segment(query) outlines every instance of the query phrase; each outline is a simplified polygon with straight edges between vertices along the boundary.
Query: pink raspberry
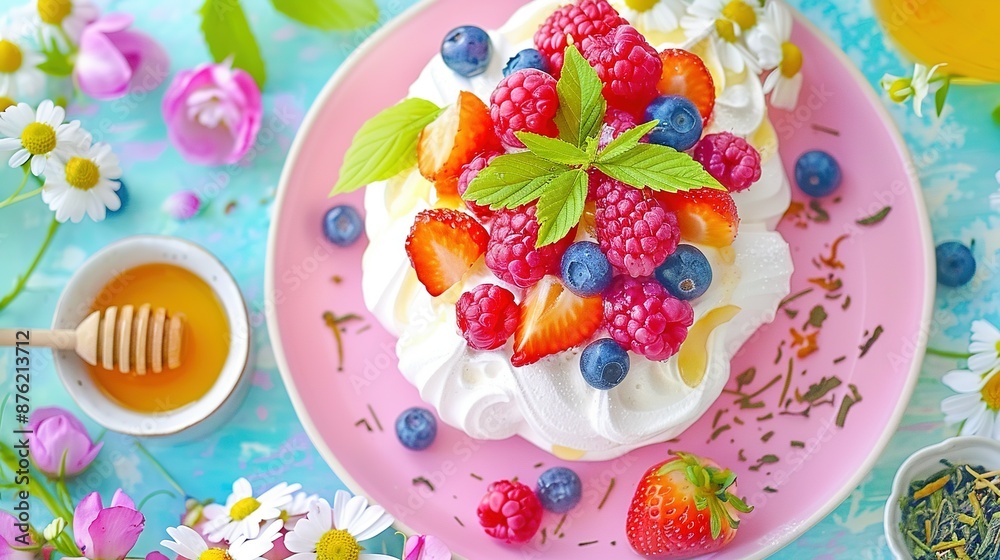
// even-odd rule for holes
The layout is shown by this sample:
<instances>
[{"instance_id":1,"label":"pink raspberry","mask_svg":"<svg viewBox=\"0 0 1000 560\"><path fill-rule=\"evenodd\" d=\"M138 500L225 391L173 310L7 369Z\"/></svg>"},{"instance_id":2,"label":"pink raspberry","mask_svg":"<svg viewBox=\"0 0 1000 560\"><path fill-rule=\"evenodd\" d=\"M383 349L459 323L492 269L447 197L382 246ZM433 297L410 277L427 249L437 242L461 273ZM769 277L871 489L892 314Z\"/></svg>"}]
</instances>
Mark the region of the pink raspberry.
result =
<instances>
[{"instance_id":1,"label":"pink raspberry","mask_svg":"<svg viewBox=\"0 0 1000 560\"><path fill-rule=\"evenodd\" d=\"M573 44L579 45L585 38L606 34L619 25L627 23L606 0L581 0L573 4L562 7L549 16L535 34L534 39L537 49L549 60L553 75L560 76L565 50L569 42L568 38L572 37Z\"/></svg>"},{"instance_id":2,"label":"pink raspberry","mask_svg":"<svg viewBox=\"0 0 1000 560\"><path fill-rule=\"evenodd\" d=\"M554 274L558 272L562 255L575 236L572 232L556 243L536 248L538 238L539 224L536 218L536 209L534 204L513 209L505 209L498 211L491 226L490 237L484 262L496 276L506 282L522 288L531 287L547 274Z\"/></svg>"},{"instance_id":3,"label":"pink raspberry","mask_svg":"<svg viewBox=\"0 0 1000 560\"><path fill-rule=\"evenodd\" d=\"M595 217L596 233L600 247L614 268L633 277L648 276L674 252L680 239L680 230L676 215L666 209L660 201L650 196L645 191L634 188L605 176L598 186L596 194L597 204Z\"/></svg>"},{"instance_id":4,"label":"pink raspberry","mask_svg":"<svg viewBox=\"0 0 1000 560\"><path fill-rule=\"evenodd\" d=\"M500 82L492 94L490 112L496 132L504 145L509 148L523 148L524 144L513 133L520 131L526 131L550 137L556 137L559 132L554 120L559 104L556 88L557 80L550 75L537 69L524 69L511 74Z\"/></svg>"},{"instance_id":5,"label":"pink raspberry","mask_svg":"<svg viewBox=\"0 0 1000 560\"><path fill-rule=\"evenodd\" d=\"M537 532L541 524L543 513L541 503L531 488L522 483L502 480L490 484L477 509L480 524L488 535L508 543L521 543L529 541Z\"/></svg>"},{"instance_id":6,"label":"pink raspberry","mask_svg":"<svg viewBox=\"0 0 1000 560\"><path fill-rule=\"evenodd\" d=\"M636 127L640 120L630 112L612 107L608 107L605 115L604 122L599 138L599 148L602 149L623 133Z\"/></svg>"},{"instance_id":7,"label":"pink raspberry","mask_svg":"<svg viewBox=\"0 0 1000 560\"><path fill-rule=\"evenodd\" d=\"M666 360L676 353L686 337L694 318L693 309L689 303L675 298L657 281L651 278L633 278L626 276L617 276L604 295L604 316L605 326L611 337L622 347L656 361Z\"/></svg>"},{"instance_id":8,"label":"pink raspberry","mask_svg":"<svg viewBox=\"0 0 1000 560\"><path fill-rule=\"evenodd\" d=\"M761 177L761 160L759 152L742 137L736 136L729 132L723 132L707 135L698 142L694 148L693 158L701 163L708 172L719 181L731 192L739 192L747 189Z\"/></svg>"},{"instance_id":9,"label":"pink raspberry","mask_svg":"<svg viewBox=\"0 0 1000 560\"><path fill-rule=\"evenodd\" d=\"M462 167L462 171L459 177L457 187L457 191L460 196L463 196L467 190L469 185L482 170L486 168L493 159L501 154L494 152L489 152L477 156L470 162ZM487 206L480 205L472 201L466 200L465 204L481 223L488 223L496 213Z\"/></svg>"},{"instance_id":10,"label":"pink raspberry","mask_svg":"<svg viewBox=\"0 0 1000 560\"><path fill-rule=\"evenodd\" d=\"M456 304L456 316L458 328L471 348L482 350L490 350L502 347L513 334L519 322L519 310L512 293L507 289L491 284L482 284L462 294Z\"/></svg>"},{"instance_id":11,"label":"pink raspberry","mask_svg":"<svg viewBox=\"0 0 1000 560\"><path fill-rule=\"evenodd\" d=\"M582 41L582 53L594 68L604 83L604 95L608 102L616 106L633 110L644 110L653 99L658 95L657 86L662 74L662 62L657 52L636 29L628 25L621 25L605 35L587 38Z\"/></svg>"}]
</instances>

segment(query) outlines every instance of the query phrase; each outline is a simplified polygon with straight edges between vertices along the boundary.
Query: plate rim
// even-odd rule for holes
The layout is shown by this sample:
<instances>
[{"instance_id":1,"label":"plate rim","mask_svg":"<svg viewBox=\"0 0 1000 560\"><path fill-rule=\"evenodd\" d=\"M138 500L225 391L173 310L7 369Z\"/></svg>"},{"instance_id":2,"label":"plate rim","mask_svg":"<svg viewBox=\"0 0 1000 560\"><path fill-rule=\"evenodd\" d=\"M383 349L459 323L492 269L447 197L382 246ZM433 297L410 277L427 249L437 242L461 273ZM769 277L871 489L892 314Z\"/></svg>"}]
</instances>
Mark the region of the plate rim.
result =
<instances>
[{"instance_id":1,"label":"plate rim","mask_svg":"<svg viewBox=\"0 0 1000 560\"><path fill-rule=\"evenodd\" d=\"M911 153L896 122L858 67L837 44L798 10L786 3L795 20L819 40L847 69L876 111L904 165L906 176L912 186L920 237L924 255L924 298L916 345L905 384L887 425L864 461L844 485L810 516L797 524L795 529L786 533L767 544L747 560L760 560L784 548L803 535L839 506L858 486L871 471L899 426L917 384L924 361L935 301L936 275L933 254L933 237L924 195ZM292 379L278 326L277 305L270 303L275 301L275 277L277 232L281 209L290 186L292 170L319 115L333 93L368 53L381 41L439 0L421 0L375 31L345 59L316 96L298 129L282 169L272 211L273 220L269 228L266 248L264 293L266 321L270 344L282 381L297 417L308 437L325 462L351 491L372 501L368 492L358 484L328 446L310 416ZM408 534L416 533L397 518L392 526Z\"/></svg>"}]
</instances>

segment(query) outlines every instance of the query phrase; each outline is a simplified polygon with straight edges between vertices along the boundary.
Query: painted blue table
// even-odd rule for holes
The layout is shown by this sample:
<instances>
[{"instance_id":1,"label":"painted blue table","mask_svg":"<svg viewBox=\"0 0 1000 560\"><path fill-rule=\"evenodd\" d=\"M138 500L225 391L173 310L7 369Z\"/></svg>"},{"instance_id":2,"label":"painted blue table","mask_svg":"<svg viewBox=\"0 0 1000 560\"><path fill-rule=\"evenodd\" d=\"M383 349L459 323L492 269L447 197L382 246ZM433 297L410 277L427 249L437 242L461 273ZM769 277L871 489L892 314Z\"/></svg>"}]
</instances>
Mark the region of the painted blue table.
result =
<instances>
[{"instance_id":1,"label":"painted blue table","mask_svg":"<svg viewBox=\"0 0 1000 560\"><path fill-rule=\"evenodd\" d=\"M324 33L304 28L276 14L266 0L244 0L254 30L263 44L270 79L263 97L268 115L254 156L246 165L229 172L187 165L168 143L158 105L164 89L103 104L91 102L75 105L72 114L100 139L111 142L122 160L130 198L127 209L99 224L87 222L62 228L22 297L0 315L0 326L47 326L61 288L78 265L89 255L113 240L133 234L170 234L194 240L219 256L235 275L249 303L254 331L253 387L246 401L226 428L202 440L173 446L104 433L105 448L91 470L70 487L76 499L95 488L108 496L119 486L138 499L160 489L173 493L154 496L146 507L148 527L135 551L155 550L166 526L176 524L183 509L183 494L224 499L235 476L244 475L258 488L289 480L328 497L341 485L309 442L293 411L277 371L264 325L263 288L265 245L275 189L287 151L306 110L333 71L370 32ZM922 182L937 240L974 241L979 271L971 284L958 290L940 289L930 342L934 347L962 350L967 344L969 322L977 318L1000 319L1000 260L1000 219L985 201L997 187L994 175L1000 165L1000 129L988 116L1000 99L1000 86L953 88L943 119L917 118L905 107L889 108L909 144ZM942 374L958 363L929 357L902 426L870 475L838 509L775 558L890 558L882 533L882 510L895 469L911 451L955 433L943 424L938 403L951 392L939 382ZM790 0L811 20L843 48L874 86L883 72L906 73L905 66L879 29L867 0ZM138 27L156 37L171 53L174 72L207 60L195 17L198 0L155 3L144 0L109 0L103 8L136 14ZM7 287L27 265L43 236L51 215L38 200L0 212L0 286ZM198 192L209 206L198 218L182 223L174 222L159 209L165 197L181 187ZM32 397L35 405L60 405L78 412L55 377L49 360L38 360ZM383 22L401 13L416 0L380 0ZM0 353L0 387L12 386L11 352ZM399 552L399 537L385 538L389 552ZM0 173L1 185L17 179L8 172ZM906 282L907 278L886 278L885 282Z\"/></svg>"}]
</instances>

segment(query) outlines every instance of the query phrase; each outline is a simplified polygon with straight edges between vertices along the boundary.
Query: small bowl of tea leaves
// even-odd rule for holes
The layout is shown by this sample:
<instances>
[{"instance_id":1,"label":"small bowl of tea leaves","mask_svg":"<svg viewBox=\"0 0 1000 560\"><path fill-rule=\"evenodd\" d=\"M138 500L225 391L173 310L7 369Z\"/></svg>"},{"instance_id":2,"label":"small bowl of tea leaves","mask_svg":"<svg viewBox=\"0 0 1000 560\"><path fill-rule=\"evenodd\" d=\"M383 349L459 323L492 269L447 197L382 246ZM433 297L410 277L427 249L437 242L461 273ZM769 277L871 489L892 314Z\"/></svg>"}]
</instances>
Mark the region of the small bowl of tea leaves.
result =
<instances>
[{"instance_id":1,"label":"small bowl of tea leaves","mask_svg":"<svg viewBox=\"0 0 1000 560\"><path fill-rule=\"evenodd\" d=\"M917 451L904 462L897 472L885 510L884 523L888 545L897 558L912 558L918 560L975 560L1000 558L1000 442L991 439L969 436L959 436Z\"/></svg>"}]
</instances>

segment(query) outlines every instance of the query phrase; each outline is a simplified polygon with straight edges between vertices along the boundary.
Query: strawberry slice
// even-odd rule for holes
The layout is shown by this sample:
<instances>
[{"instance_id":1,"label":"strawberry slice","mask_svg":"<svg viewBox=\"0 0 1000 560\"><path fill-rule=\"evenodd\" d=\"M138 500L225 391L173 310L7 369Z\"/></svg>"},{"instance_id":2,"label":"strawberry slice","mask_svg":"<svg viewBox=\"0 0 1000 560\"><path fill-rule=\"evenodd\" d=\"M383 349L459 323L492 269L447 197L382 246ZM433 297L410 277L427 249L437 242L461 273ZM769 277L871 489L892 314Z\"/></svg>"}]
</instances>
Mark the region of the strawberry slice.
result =
<instances>
[{"instance_id":1,"label":"strawberry slice","mask_svg":"<svg viewBox=\"0 0 1000 560\"><path fill-rule=\"evenodd\" d=\"M642 556L654 558L689 558L717 551L733 540L738 529L740 513L748 513L754 509L737 496L736 475L728 469L722 469L716 462L686 453L673 452L673 457L650 468L638 484L626 520L626 534L632 548Z\"/></svg>"},{"instance_id":2,"label":"strawberry slice","mask_svg":"<svg viewBox=\"0 0 1000 560\"><path fill-rule=\"evenodd\" d=\"M714 82L711 74L700 57L684 49L667 49L660 53L660 57L663 64L662 76L657 87L660 93L666 95L676 94L684 96L691 100L697 107L703 119L703 124L708 122L714 108L716 94Z\"/></svg>"},{"instance_id":3,"label":"strawberry slice","mask_svg":"<svg viewBox=\"0 0 1000 560\"><path fill-rule=\"evenodd\" d=\"M438 296L459 282L485 252L489 241L489 234L473 217L460 211L449 209L431 209L418 213L405 244L405 249L419 280L432 296Z\"/></svg>"},{"instance_id":4,"label":"strawberry slice","mask_svg":"<svg viewBox=\"0 0 1000 560\"><path fill-rule=\"evenodd\" d=\"M546 275L527 291L520 305L520 318L514 341L514 353L511 359L512 364L519 367L533 363L544 357L579 345L586 341L596 332L602 321L603 305L600 297L579 297L566 288L556 276Z\"/></svg>"},{"instance_id":5,"label":"strawberry slice","mask_svg":"<svg viewBox=\"0 0 1000 560\"><path fill-rule=\"evenodd\" d=\"M727 191L704 188L686 192L668 193L658 192L654 195L677 215L682 239L690 242L717 247L725 247L731 245L735 239L738 231L739 219L737 207L732 197Z\"/></svg>"},{"instance_id":6,"label":"strawberry slice","mask_svg":"<svg viewBox=\"0 0 1000 560\"><path fill-rule=\"evenodd\" d=\"M457 196L457 181L463 166L471 161L476 155L488 151L502 151L501 144L495 132L488 108L476 95L466 91L461 91L456 103L448 108L422 131L418 139L417 154L419 171L426 178L435 183L439 196Z\"/></svg>"}]
</instances>

